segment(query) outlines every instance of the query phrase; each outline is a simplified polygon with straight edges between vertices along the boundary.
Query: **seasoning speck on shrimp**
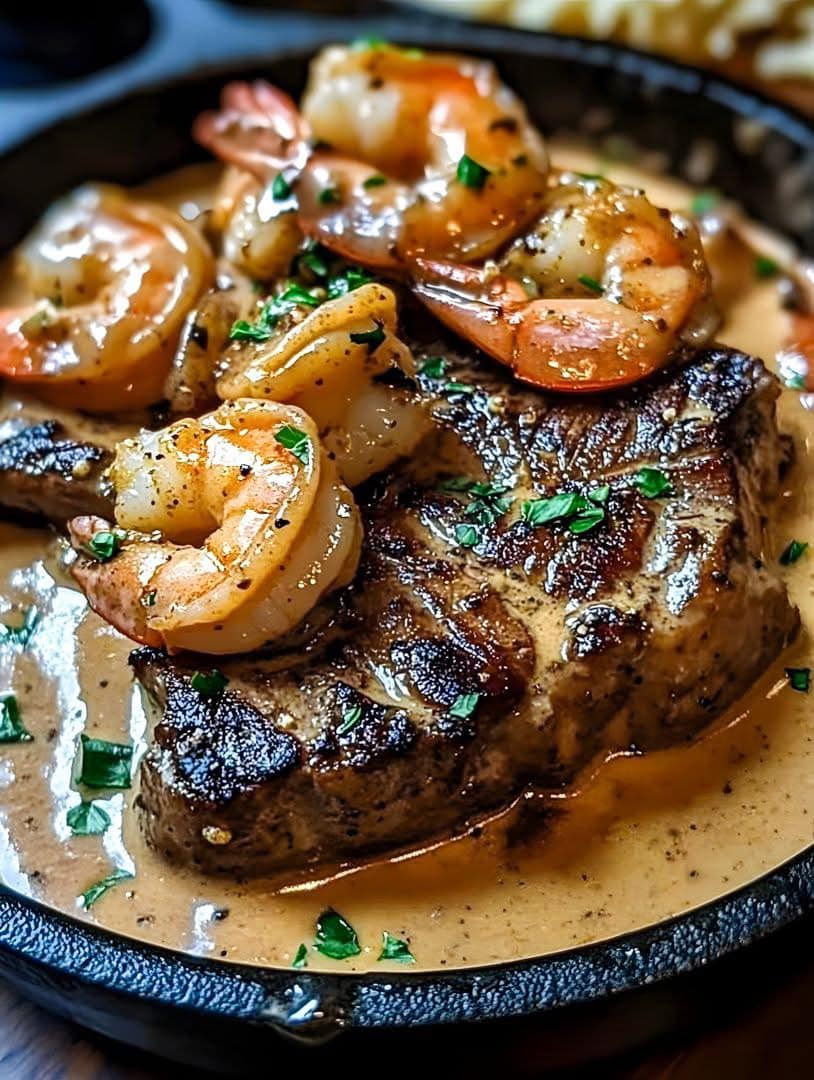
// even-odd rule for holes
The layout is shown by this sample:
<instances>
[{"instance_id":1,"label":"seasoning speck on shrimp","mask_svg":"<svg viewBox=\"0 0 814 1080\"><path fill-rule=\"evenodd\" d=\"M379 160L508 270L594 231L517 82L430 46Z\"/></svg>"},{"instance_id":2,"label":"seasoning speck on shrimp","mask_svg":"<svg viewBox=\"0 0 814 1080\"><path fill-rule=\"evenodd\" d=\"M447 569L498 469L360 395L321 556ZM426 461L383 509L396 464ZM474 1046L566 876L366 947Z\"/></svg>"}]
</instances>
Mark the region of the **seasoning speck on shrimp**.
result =
<instances>
[{"instance_id":1,"label":"seasoning speck on shrimp","mask_svg":"<svg viewBox=\"0 0 814 1080\"><path fill-rule=\"evenodd\" d=\"M563 174L552 188L534 230L514 242L498 262L477 267L430 260L416 260L414 291L430 311L455 331L510 368L522 380L547 390L592 392L637 382L667 363L683 346L702 347L718 327L718 317L712 301L710 278L695 224L650 203L642 193L602 179Z\"/></svg>"},{"instance_id":2,"label":"seasoning speck on shrimp","mask_svg":"<svg viewBox=\"0 0 814 1080\"><path fill-rule=\"evenodd\" d=\"M23 308L0 310L0 376L29 385L41 396L66 406L97 412L140 407L159 401L185 315L213 278L213 257L199 233L178 215L158 205L135 200L116 187L87 187L81 188L53 206L18 252L18 266L32 294L44 298Z\"/></svg>"},{"instance_id":3,"label":"seasoning speck on shrimp","mask_svg":"<svg viewBox=\"0 0 814 1080\"><path fill-rule=\"evenodd\" d=\"M148 432L120 444L110 473L116 489L115 524L124 532L121 542L109 522L93 517L76 518L69 524L72 542L80 554L71 570L94 610L127 636L148 645L220 655L253 650L291 630L326 593L350 582L358 561L362 530L358 509L322 447L313 421L300 408L264 401L238 399L199 419L182 419L159 432Z\"/></svg>"}]
</instances>

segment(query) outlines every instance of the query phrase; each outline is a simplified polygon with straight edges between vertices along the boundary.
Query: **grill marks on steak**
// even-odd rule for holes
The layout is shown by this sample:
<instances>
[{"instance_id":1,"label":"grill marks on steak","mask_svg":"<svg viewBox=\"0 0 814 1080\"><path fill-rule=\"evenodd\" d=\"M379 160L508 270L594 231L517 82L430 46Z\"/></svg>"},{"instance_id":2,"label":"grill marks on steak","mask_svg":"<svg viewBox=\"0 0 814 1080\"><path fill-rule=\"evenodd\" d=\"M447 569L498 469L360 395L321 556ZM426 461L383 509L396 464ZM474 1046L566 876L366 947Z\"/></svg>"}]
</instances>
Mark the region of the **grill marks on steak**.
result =
<instances>
[{"instance_id":1,"label":"grill marks on steak","mask_svg":"<svg viewBox=\"0 0 814 1080\"><path fill-rule=\"evenodd\" d=\"M796 632L798 618L778 577L762 564L762 506L775 495L787 449L775 428L777 384L757 360L717 347L633 390L593 402L553 399L513 387L492 368L465 362L450 377L477 383L475 394L450 394L425 380L438 432L402 467L358 492L368 530L360 574L306 653L239 659L220 665L231 680L222 697L203 704L188 686L195 663L140 649L131 660L158 713L154 741L142 765L141 820L148 841L173 858L239 874L273 872L415 844L463 828L472 818L507 804L526 784L566 785L593 756L608 749L657 749L691 738L750 684ZM534 529L517 519L521 498L591 488L608 483L607 524L579 538L560 523ZM442 478L459 473L515 486L513 510L482 529L475 548L461 548L453 539L465 505L462 496L440 490ZM676 495L647 501L632 482L641 465L658 465L669 473ZM459 701L474 693L479 699L469 716Z\"/></svg>"}]
</instances>

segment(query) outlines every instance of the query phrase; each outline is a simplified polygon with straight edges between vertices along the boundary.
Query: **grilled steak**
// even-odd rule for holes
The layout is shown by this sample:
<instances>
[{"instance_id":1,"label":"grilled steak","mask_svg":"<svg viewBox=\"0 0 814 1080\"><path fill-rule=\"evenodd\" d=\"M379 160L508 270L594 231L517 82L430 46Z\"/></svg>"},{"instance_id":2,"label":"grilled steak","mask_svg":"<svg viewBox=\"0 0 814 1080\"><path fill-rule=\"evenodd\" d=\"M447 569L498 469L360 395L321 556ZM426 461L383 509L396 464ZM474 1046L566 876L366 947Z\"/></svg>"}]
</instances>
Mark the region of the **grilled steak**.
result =
<instances>
[{"instance_id":1,"label":"grilled steak","mask_svg":"<svg viewBox=\"0 0 814 1080\"><path fill-rule=\"evenodd\" d=\"M190 686L190 674L207 662L138 649L131 660L157 715L153 740L143 763L139 808L147 841L173 859L239 875L274 872L412 845L463 828L479 815L505 805L526 785L566 786L593 757L609 750L663 748L692 738L743 692L794 635L799 620L777 575L762 563L763 508L776 492L787 449L775 425L776 383L757 359L716 347L632 390L597 401L544 398L470 362L423 381L438 431L408 463L358 493L366 520L365 553L359 575L311 637L286 653L219 663L230 681L225 691L207 699ZM607 518L589 532L576 536L562 519L535 527L520 518L521 501L558 492L593 493ZM668 475L673 493L648 499L635 482L641 466L657 466ZM506 494L463 492L457 473L510 489ZM456 380L478 386L474 393L456 389Z\"/></svg>"}]
</instances>

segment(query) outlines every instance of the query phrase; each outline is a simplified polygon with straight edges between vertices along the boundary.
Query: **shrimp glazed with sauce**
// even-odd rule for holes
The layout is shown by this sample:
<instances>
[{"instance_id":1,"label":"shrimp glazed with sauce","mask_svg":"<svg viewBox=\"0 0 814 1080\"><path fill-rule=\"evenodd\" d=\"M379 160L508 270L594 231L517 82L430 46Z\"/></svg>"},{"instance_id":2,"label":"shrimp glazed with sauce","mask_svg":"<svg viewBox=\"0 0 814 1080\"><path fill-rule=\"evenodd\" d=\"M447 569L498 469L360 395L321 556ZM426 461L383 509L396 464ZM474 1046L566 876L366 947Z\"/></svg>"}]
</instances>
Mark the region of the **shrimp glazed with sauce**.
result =
<instances>
[{"instance_id":1,"label":"shrimp glazed with sauce","mask_svg":"<svg viewBox=\"0 0 814 1080\"><path fill-rule=\"evenodd\" d=\"M57 203L3 269L0 321L0 506L0 878L13 889L126 936L224 960L342 972L464 967L551 953L646 927L738 888L812 843L814 731L808 710L814 598L809 478L813 440L814 268L725 197L537 132L522 102L487 61L366 42L322 50L300 104L266 83L228 85L218 112L202 112L193 132L214 158L131 191L89 184Z\"/></svg>"}]
</instances>

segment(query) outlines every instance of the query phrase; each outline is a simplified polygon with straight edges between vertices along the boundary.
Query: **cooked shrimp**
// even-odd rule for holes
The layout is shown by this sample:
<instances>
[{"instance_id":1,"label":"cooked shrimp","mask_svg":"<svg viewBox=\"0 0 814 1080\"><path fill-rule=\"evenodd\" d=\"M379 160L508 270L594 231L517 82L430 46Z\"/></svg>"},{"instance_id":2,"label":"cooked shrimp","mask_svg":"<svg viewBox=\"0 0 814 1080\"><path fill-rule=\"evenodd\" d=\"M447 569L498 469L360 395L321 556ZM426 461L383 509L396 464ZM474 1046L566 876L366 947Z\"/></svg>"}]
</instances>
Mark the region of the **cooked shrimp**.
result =
<instances>
[{"instance_id":1,"label":"cooked shrimp","mask_svg":"<svg viewBox=\"0 0 814 1080\"><path fill-rule=\"evenodd\" d=\"M487 257L537 216L543 200L548 163L545 148L519 100L499 80L491 63L448 54L425 54L388 46L326 48L314 61L303 105L304 126L292 119L291 102L265 86L233 88L227 106L219 115L208 114L196 124L195 136L218 155L265 178L282 165L286 151L299 162L304 152L295 146L297 138L327 141L333 149L315 151L306 161L295 186L303 229L340 255L374 266L397 269L416 256L461 260ZM241 104L246 112L241 123L237 116Z\"/></svg>"},{"instance_id":2,"label":"cooked shrimp","mask_svg":"<svg viewBox=\"0 0 814 1080\"><path fill-rule=\"evenodd\" d=\"M264 401L242 400L226 403L201 419L181 419L160 432L148 432L120 444L110 473L116 488L115 523L126 532L118 552L106 562L82 554L71 570L95 610L123 633L145 644L224 655L255 649L295 627L324 594L350 582L358 560L361 540L361 516L321 445L314 422L299 408ZM100 518L82 517L69 524L73 544L82 552L99 550L102 538L110 546L111 525Z\"/></svg>"},{"instance_id":3,"label":"cooked shrimp","mask_svg":"<svg viewBox=\"0 0 814 1080\"><path fill-rule=\"evenodd\" d=\"M145 406L159 399L184 317L213 277L213 259L207 245L193 227L164 207L130 199L124 191L111 187L83 187L54 206L22 247L18 263L33 294L46 298L22 309L0 311L0 375L32 386L43 397L92 412Z\"/></svg>"},{"instance_id":4,"label":"cooked shrimp","mask_svg":"<svg viewBox=\"0 0 814 1080\"><path fill-rule=\"evenodd\" d=\"M665 364L684 344L697 346L706 342L717 327L707 270L696 228L688 221L652 205L640 191L619 187L605 180L565 174L552 189L535 230L513 244L500 262L479 268L418 259L414 290L427 307L447 325L507 366L521 379L548 390L590 392L637 382Z\"/></svg>"},{"instance_id":5,"label":"cooked shrimp","mask_svg":"<svg viewBox=\"0 0 814 1080\"><path fill-rule=\"evenodd\" d=\"M370 283L315 308L301 321L263 343L235 346L225 357L226 370L216 385L222 399L254 397L292 403L304 409L318 424L324 446L335 458L344 480L352 487L411 451L426 431L428 421L410 391L378 383L374 378L394 368L408 377L416 372L412 353L396 335L396 299L390 288Z\"/></svg>"}]
</instances>

